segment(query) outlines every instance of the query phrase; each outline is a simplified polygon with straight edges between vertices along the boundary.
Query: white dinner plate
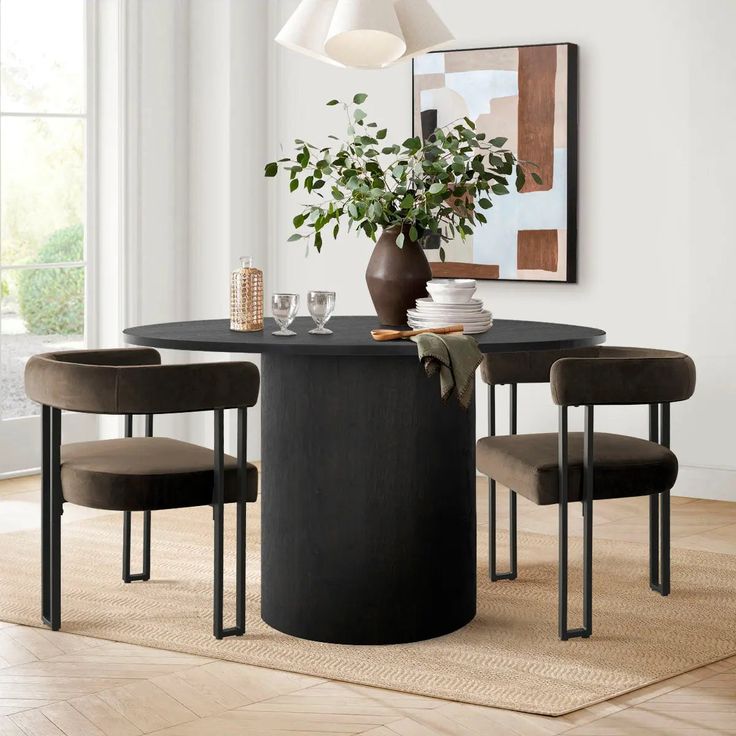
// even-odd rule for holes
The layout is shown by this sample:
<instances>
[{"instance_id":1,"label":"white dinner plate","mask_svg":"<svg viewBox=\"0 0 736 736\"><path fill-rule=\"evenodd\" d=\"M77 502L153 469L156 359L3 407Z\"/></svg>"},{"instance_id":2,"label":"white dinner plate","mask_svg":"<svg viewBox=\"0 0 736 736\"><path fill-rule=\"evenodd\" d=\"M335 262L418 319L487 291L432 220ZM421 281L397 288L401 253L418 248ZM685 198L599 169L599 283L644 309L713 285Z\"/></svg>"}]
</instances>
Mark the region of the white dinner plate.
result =
<instances>
[{"instance_id":1,"label":"white dinner plate","mask_svg":"<svg viewBox=\"0 0 736 736\"><path fill-rule=\"evenodd\" d=\"M408 320L414 323L432 326L443 326L460 323L467 324L482 324L492 321L492 315L487 315L478 319L473 319L449 317L440 317L427 319L425 318L419 318L409 315Z\"/></svg>"},{"instance_id":2,"label":"white dinner plate","mask_svg":"<svg viewBox=\"0 0 736 736\"><path fill-rule=\"evenodd\" d=\"M481 324L464 324L464 334L479 334L485 332L492 327L493 322L492 320L487 323ZM414 329L426 329L429 327L433 327L437 328L451 325L452 323L428 325L416 324L411 320L409 320L408 325Z\"/></svg>"},{"instance_id":3,"label":"white dinner plate","mask_svg":"<svg viewBox=\"0 0 736 736\"><path fill-rule=\"evenodd\" d=\"M489 311L483 311L475 313L467 313L463 314L439 312L431 315L422 313L417 310L407 310L407 317L418 322L425 322L429 323L446 322L452 324L453 321L458 322L483 322L488 321L493 317Z\"/></svg>"},{"instance_id":4,"label":"white dinner plate","mask_svg":"<svg viewBox=\"0 0 736 736\"><path fill-rule=\"evenodd\" d=\"M432 309L437 308L453 308L471 310L483 309L483 302L481 299L473 298L466 302L452 304L435 302L429 297L417 298L416 302L417 308L428 308Z\"/></svg>"}]
</instances>

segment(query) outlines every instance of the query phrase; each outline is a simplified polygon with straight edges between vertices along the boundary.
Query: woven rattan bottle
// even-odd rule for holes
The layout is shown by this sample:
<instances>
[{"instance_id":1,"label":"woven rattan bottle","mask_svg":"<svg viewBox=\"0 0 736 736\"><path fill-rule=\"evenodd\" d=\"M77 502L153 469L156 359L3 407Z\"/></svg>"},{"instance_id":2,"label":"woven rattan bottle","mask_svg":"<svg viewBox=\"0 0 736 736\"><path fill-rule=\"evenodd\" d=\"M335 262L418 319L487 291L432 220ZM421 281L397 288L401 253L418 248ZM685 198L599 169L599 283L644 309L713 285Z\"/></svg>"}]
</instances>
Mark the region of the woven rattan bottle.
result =
<instances>
[{"instance_id":1,"label":"woven rattan bottle","mask_svg":"<svg viewBox=\"0 0 736 736\"><path fill-rule=\"evenodd\" d=\"M252 257L248 256L240 258L241 266L232 273L231 280L230 305L230 329L233 330L246 332L263 330L263 272L252 266Z\"/></svg>"}]
</instances>

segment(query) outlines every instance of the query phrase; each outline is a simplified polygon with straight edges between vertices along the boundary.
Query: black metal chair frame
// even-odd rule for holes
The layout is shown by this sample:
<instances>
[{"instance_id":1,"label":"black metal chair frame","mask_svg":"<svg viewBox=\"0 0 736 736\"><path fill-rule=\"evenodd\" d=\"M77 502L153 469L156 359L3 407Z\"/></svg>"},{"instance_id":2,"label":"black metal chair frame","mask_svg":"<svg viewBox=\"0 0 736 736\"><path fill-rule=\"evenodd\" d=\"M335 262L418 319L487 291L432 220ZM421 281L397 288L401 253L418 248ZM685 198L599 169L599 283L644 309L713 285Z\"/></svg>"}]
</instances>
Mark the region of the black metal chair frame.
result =
<instances>
[{"instance_id":1,"label":"black metal chair frame","mask_svg":"<svg viewBox=\"0 0 736 736\"><path fill-rule=\"evenodd\" d=\"M497 525L496 514L496 481L489 478L488 486L489 516L489 577L491 581L516 579L518 571L517 558L517 494L509 488L509 535L510 539L509 560L509 571L499 573L497 569L496 530ZM510 384L509 434L513 435L517 434L517 384ZM488 431L490 436L496 436L495 385L491 384L488 388Z\"/></svg>"},{"instance_id":2,"label":"black metal chair frame","mask_svg":"<svg viewBox=\"0 0 736 736\"><path fill-rule=\"evenodd\" d=\"M237 461L238 484L241 494L236 503L236 605L235 626L224 627L223 619L224 573L224 490L225 486L224 449L224 409L214 409L214 477L212 501L214 528L213 634L218 639L230 636L239 636L245 634L246 541L247 407L237 407ZM42 621L53 630L59 630L61 625L61 516L63 512L63 500L61 484L61 410L52 406L42 405ZM123 524L123 582L150 580L151 510L143 511L143 549L142 572L130 573L130 560L132 512L125 510ZM125 437L133 437L133 414L125 416ZM153 437L153 414L146 414L146 437Z\"/></svg>"},{"instance_id":3,"label":"black metal chair frame","mask_svg":"<svg viewBox=\"0 0 736 736\"><path fill-rule=\"evenodd\" d=\"M566 640L577 637L588 638L592 633L592 554L593 532L594 466L594 405L585 405L584 410L583 497L581 501L584 519L583 548L583 626L572 629L568 627L568 406L559 406L558 447L559 479L560 496L558 508L559 544L558 626L560 640ZM649 495L649 567L650 589L666 597L670 592L670 490ZM517 560L517 494L509 489L510 564L508 572L498 573L496 567L496 482L489 477L489 577L491 581L516 579L518 573ZM670 403L649 404L649 440L670 448ZM510 434L517 434L517 384L510 384ZM495 400L495 385L488 386L489 436L496 436Z\"/></svg>"}]
</instances>

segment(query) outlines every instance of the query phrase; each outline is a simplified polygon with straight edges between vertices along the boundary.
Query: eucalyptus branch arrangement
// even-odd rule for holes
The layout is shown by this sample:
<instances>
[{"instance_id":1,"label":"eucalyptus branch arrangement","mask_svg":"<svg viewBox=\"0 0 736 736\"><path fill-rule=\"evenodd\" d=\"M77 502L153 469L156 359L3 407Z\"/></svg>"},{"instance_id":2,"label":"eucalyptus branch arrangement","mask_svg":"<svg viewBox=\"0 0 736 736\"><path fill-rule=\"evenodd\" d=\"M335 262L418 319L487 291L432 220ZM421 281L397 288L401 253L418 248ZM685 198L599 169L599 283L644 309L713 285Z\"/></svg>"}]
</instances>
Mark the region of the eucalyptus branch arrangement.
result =
<instances>
[{"instance_id":1,"label":"eucalyptus branch arrangement","mask_svg":"<svg viewBox=\"0 0 736 736\"><path fill-rule=\"evenodd\" d=\"M295 140L294 156L266 164L265 175L272 178L282 169L289 172L291 193L301 188L314 197L292 221L296 232L289 237L290 242L308 239L320 252L323 242L323 231L330 230L335 238L346 218L348 232L354 227L375 241L379 229L401 228L396 244L402 248L405 236L416 242L428 235L436 235L446 242L458 236L465 240L477 224L488 222L484 212L493 206L492 196L508 194L511 176L517 191L522 190L528 174L539 184L541 180L532 163L519 161L511 151L504 148L507 139L502 137L486 140L486 133L476 131L476 124L466 117L436 130L428 141L417 136L406 139L402 144L386 144L388 131L370 120L361 106L368 96L358 92L348 104L332 99L327 106L342 106L347 116L347 137L342 140L332 134L328 137L336 143L321 148L300 139ZM445 260L444 248L440 247L440 259Z\"/></svg>"}]
</instances>

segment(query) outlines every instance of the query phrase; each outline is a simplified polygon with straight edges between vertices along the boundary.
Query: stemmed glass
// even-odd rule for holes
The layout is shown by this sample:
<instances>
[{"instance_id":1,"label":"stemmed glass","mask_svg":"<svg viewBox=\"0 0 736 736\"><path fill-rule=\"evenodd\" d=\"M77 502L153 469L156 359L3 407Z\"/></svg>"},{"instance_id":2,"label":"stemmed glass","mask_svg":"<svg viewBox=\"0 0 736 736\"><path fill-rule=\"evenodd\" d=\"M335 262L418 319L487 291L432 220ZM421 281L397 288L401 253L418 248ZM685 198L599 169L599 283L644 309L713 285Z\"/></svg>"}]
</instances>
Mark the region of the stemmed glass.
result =
<instances>
[{"instance_id":1,"label":"stemmed glass","mask_svg":"<svg viewBox=\"0 0 736 736\"><path fill-rule=\"evenodd\" d=\"M327 291L309 291L307 296L308 304L308 309L317 327L309 331L312 334L318 334L322 335L333 334L331 330L324 327L333 312L335 304L335 292Z\"/></svg>"},{"instance_id":2,"label":"stemmed glass","mask_svg":"<svg viewBox=\"0 0 736 736\"><path fill-rule=\"evenodd\" d=\"M293 331L287 329L294 319L298 310L299 304L299 294L277 293L272 295L272 314L280 329L272 333L274 336L293 336L297 334Z\"/></svg>"}]
</instances>

